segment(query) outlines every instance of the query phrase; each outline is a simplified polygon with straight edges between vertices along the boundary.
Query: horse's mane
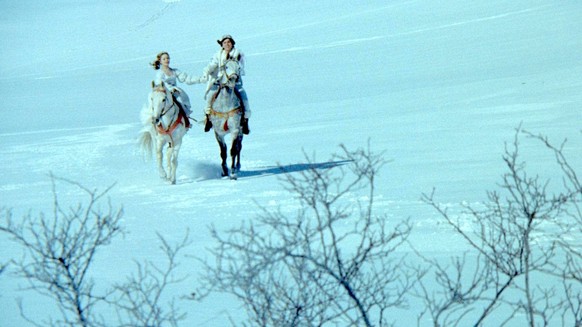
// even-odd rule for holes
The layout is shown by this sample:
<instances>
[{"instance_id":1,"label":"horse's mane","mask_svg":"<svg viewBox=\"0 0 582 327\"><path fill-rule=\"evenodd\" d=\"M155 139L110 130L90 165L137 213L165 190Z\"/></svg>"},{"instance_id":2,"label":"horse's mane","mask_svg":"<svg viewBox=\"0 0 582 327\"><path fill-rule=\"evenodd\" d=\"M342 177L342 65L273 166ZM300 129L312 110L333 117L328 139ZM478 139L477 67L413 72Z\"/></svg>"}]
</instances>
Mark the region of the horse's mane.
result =
<instances>
[{"instance_id":1,"label":"horse's mane","mask_svg":"<svg viewBox=\"0 0 582 327\"><path fill-rule=\"evenodd\" d=\"M152 91L155 92L162 92L166 93L168 91L166 87L162 85L158 85L154 87Z\"/></svg>"}]
</instances>

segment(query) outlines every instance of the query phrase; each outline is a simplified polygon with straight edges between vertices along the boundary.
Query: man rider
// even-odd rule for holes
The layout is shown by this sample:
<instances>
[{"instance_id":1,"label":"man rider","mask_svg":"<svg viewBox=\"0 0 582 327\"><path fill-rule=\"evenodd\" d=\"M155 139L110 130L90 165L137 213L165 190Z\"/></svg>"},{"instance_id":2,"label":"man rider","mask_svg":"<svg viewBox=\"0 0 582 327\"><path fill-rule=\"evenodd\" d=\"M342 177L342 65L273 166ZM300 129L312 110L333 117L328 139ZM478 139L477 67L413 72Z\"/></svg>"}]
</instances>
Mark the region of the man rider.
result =
<instances>
[{"instance_id":1,"label":"man rider","mask_svg":"<svg viewBox=\"0 0 582 327\"><path fill-rule=\"evenodd\" d=\"M235 85L235 91L238 97L242 100L243 110L241 121L242 130L243 134L249 134L250 132L248 124L248 120L252 114L249 106L247 94L243 87L242 75L245 75L244 64L245 66L245 61L244 54L239 49L235 48L235 42L231 35L227 34L217 41L221 48L213 57L208 65L203 71L203 78L211 80L210 76L220 79L221 76L224 72L224 65L227 60L234 60L238 61L240 68L238 76ZM207 113L205 128L205 132L207 132L213 127Z\"/></svg>"}]
</instances>

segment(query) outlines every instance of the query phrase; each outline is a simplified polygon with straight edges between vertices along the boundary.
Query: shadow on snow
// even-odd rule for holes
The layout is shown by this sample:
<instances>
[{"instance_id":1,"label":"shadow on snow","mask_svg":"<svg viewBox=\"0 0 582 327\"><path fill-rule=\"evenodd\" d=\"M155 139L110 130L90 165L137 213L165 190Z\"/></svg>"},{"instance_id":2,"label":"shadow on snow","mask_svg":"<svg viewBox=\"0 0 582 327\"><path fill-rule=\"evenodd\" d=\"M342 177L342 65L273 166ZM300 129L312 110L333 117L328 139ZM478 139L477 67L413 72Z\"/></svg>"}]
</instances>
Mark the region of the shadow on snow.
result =
<instances>
[{"instance_id":1,"label":"shadow on snow","mask_svg":"<svg viewBox=\"0 0 582 327\"><path fill-rule=\"evenodd\" d=\"M300 163L294 164L259 167L249 170L241 170L238 174L238 178L256 178L289 173L294 173L314 169L329 169L347 164L353 161L350 160L343 160L339 161L334 161L315 163ZM197 163L194 168L195 172L194 174L198 176L197 181L200 181L226 178L220 176L220 165L205 163Z\"/></svg>"},{"instance_id":2,"label":"shadow on snow","mask_svg":"<svg viewBox=\"0 0 582 327\"><path fill-rule=\"evenodd\" d=\"M238 175L239 178L264 177L267 176L282 174L299 172L314 169L330 169L335 167L344 165L353 161L349 160L342 160L340 161L335 161L316 163L300 163L296 164L282 165L263 167L259 167L253 170L241 170Z\"/></svg>"}]
</instances>

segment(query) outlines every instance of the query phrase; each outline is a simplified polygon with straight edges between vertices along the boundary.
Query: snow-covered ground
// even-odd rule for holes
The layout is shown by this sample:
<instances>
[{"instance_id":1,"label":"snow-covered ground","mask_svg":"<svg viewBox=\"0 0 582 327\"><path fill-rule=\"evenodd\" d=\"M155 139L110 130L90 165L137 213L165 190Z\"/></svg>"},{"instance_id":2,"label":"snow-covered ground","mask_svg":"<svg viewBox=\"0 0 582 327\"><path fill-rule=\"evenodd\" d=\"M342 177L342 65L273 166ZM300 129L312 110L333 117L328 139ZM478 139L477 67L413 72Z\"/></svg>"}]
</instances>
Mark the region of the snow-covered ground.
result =
<instances>
[{"instance_id":1,"label":"snow-covered ground","mask_svg":"<svg viewBox=\"0 0 582 327\"><path fill-rule=\"evenodd\" d=\"M422 193L436 188L436 199L445 203L476 203L485 199L485 190L494 189L504 168L501 158L505 142L511 142L518 124L535 133L543 133L556 143L568 138L564 151L575 167L582 167L582 37L582 4L578 1L523 0L507 1L416 0L340 1L168 1L22 0L3 3L0 12L0 95L2 99L0 133L0 207L12 208L15 216L52 211L50 173L102 190L116 182L109 194L114 204L124 208L124 225L129 234L100 251L94 275L100 283L118 281L134 269L133 260L151 259L158 247L156 232L177 243L189 228L194 243L183 254L203 254L211 239L206 227L212 223L222 230L257 216L259 206L295 206L280 183L278 165L300 170L306 162L304 152L325 164L343 143L350 149L368 146L390 160L378 179L376 210L396 220L410 217L415 227L412 238L419 250L455 255L468 248L438 221L438 213L419 200ZM159 51L169 51L173 67L198 75L218 48L216 38L231 33L247 58L245 85L252 107L251 134L244 139L241 177L236 181L219 179L219 150L212 133L204 133L198 125L186 135L179 161L177 186L160 181L153 163L144 161L136 149L139 115L155 72L149 65ZM18 314L16 298L22 297L27 312L34 318L45 317L55 309L48 300L31 292L17 291L25 283L4 272L0 277L0 326L27 326ZM189 314L185 326L226 326L229 318L240 316L240 303L216 294L202 303L184 301L179 304ZM535 142L525 142L521 150L530 168L545 178L556 178L552 155ZM194 290L200 265L184 256L179 272L191 274L180 291ZM202 114L204 85L186 86L195 110ZM3 234L0 238L0 261L21 253ZM63 185L59 200L76 202L76 196Z\"/></svg>"}]
</instances>

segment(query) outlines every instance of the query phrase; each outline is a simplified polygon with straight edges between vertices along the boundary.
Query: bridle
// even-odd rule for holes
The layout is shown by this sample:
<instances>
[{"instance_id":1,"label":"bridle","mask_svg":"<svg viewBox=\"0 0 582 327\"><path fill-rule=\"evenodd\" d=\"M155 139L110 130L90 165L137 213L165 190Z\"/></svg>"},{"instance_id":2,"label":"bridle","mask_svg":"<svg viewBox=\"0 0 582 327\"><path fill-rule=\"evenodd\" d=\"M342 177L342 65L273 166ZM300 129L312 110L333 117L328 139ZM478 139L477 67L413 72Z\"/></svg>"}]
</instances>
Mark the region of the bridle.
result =
<instances>
[{"instance_id":1,"label":"bridle","mask_svg":"<svg viewBox=\"0 0 582 327\"><path fill-rule=\"evenodd\" d=\"M156 118L155 122L153 120L152 123L157 123L162 119L160 118L164 117L172 108L177 107L176 103L172 100L171 101L171 105L167 107L167 103L168 102L164 101L164 107L161 112L159 116L157 117ZM166 97L166 99L172 99L172 97L168 97L167 95L167 91L163 88L157 88L153 90L155 92L164 93Z\"/></svg>"},{"instance_id":2,"label":"bridle","mask_svg":"<svg viewBox=\"0 0 582 327\"><path fill-rule=\"evenodd\" d=\"M234 88L229 86L230 85L220 83L219 88L213 96L211 100L210 105L208 109L208 114L211 116L215 116L221 119L224 119L223 130L228 131L229 130L228 121L229 118L242 113L242 106L240 105L228 111L224 112L219 112L214 109L214 103L222 89L225 89L231 92L236 92Z\"/></svg>"},{"instance_id":3,"label":"bridle","mask_svg":"<svg viewBox=\"0 0 582 327\"><path fill-rule=\"evenodd\" d=\"M218 85L218 89L214 94L211 99L210 104L210 109L212 109L212 111L216 113L217 112L213 110L213 107L214 103L218 97L218 96L222 90L222 89L226 89L228 93L228 91L232 92L236 92L234 86L229 86L228 83L219 83ZM234 108L237 109L241 108L240 107L240 105L238 108Z\"/></svg>"},{"instance_id":4,"label":"bridle","mask_svg":"<svg viewBox=\"0 0 582 327\"><path fill-rule=\"evenodd\" d=\"M152 124L153 124L158 133L162 134L169 135L173 144L172 133L182 121L184 118L176 103L173 101L172 96L168 97L167 92L164 88L157 88L152 91L156 92L165 93L166 99L170 99L172 105L168 106L164 105L162 111L159 116L155 120L152 120ZM173 122L168 127L164 129L161 120L165 115L169 113L172 108L176 108L174 115L170 121Z\"/></svg>"},{"instance_id":5,"label":"bridle","mask_svg":"<svg viewBox=\"0 0 582 327\"><path fill-rule=\"evenodd\" d=\"M226 80L228 81L235 76L236 76L236 79L238 79L239 72L238 71L238 65L239 65L237 61L233 59L227 59L221 67L223 74L223 76L226 76ZM228 66L228 64L231 62L237 65L237 69L233 69L234 71L230 74L228 74L227 68L233 68Z\"/></svg>"}]
</instances>

